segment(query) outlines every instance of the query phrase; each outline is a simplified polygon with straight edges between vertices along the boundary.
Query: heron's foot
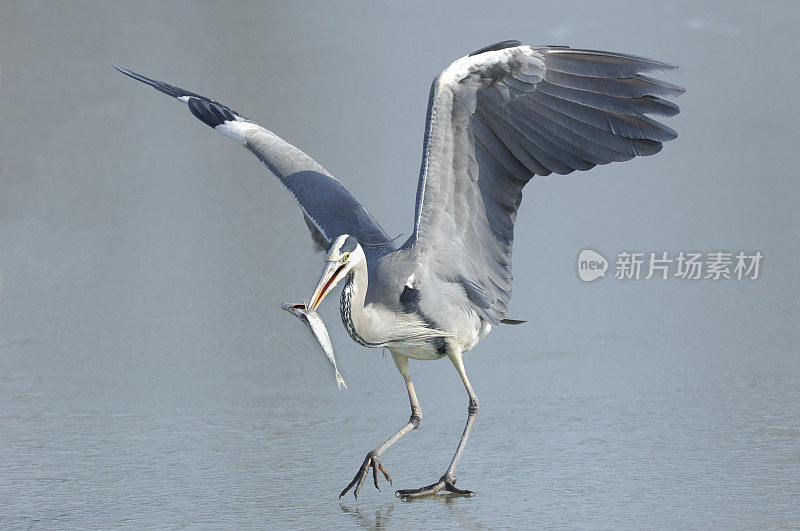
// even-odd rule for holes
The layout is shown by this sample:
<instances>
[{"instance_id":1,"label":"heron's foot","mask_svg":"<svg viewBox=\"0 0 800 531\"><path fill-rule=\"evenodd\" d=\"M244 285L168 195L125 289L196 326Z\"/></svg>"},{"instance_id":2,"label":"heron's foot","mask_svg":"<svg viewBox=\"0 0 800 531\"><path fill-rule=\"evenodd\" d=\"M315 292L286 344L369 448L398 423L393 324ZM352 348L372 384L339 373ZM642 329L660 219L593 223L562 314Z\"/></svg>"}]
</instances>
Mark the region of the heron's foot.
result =
<instances>
[{"instance_id":1,"label":"heron's foot","mask_svg":"<svg viewBox=\"0 0 800 531\"><path fill-rule=\"evenodd\" d=\"M405 489L396 491L395 495L399 498L406 499L428 496L436 494L443 489L449 492L460 495L470 496L474 494L472 491L459 489L455 487L456 477L447 474L440 478L438 482L416 489Z\"/></svg>"},{"instance_id":2,"label":"heron's foot","mask_svg":"<svg viewBox=\"0 0 800 531\"><path fill-rule=\"evenodd\" d=\"M376 488L380 491L378 480L378 469L382 473L386 480L391 484L391 479L388 473L381 464L378 455L373 451L368 453L363 463L354 478L340 494L339 498L345 495L349 490L355 486L354 495L357 500L361 488L366 479L370 468L372 468L373 481Z\"/></svg>"}]
</instances>

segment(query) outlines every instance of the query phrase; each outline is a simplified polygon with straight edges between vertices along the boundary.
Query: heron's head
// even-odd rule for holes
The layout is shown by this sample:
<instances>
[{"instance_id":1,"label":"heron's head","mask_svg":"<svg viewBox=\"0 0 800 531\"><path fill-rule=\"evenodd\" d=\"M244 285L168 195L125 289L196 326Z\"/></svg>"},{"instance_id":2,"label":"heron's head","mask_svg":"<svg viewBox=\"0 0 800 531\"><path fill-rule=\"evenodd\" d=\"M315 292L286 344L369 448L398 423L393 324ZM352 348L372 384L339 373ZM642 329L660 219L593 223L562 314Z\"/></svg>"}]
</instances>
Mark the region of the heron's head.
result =
<instances>
[{"instance_id":1,"label":"heron's head","mask_svg":"<svg viewBox=\"0 0 800 531\"><path fill-rule=\"evenodd\" d=\"M366 259L362 248L355 237L344 234L335 239L328 249L324 269L311 299L310 308L315 310L326 296L338 283L341 279L345 278L352 268L360 262Z\"/></svg>"}]
</instances>

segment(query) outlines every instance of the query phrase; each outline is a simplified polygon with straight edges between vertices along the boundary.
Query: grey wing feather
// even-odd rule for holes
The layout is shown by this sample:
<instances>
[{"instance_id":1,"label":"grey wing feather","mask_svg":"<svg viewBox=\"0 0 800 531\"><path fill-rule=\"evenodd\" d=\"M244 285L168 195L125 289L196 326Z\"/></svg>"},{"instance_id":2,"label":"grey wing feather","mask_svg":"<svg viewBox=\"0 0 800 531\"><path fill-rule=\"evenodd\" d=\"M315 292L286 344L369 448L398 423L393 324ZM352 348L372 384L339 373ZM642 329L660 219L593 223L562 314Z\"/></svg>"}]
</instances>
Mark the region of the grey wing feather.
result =
<instances>
[{"instance_id":1,"label":"grey wing feather","mask_svg":"<svg viewBox=\"0 0 800 531\"><path fill-rule=\"evenodd\" d=\"M114 66L117 70L187 104L193 115L214 129L237 141L259 158L292 195L300 206L309 229L316 249L323 250L340 234L351 234L364 243L383 244L387 251L395 248L379 224L345 187L320 165L305 153L266 129L245 118L225 105L188 91L141 75L124 68Z\"/></svg>"},{"instance_id":2,"label":"grey wing feather","mask_svg":"<svg viewBox=\"0 0 800 531\"><path fill-rule=\"evenodd\" d=\"M674 65L620 53L541 46L523 46L513 40L486 47L455 62L434 80L430 97L417 199L415 231L405 245L418 260L414 276L432 282L461 285L464 295L478 315L493 325L502 321L510 300L512 280L511 263L514 224L524 185L535 175L564 174L660 151L663 142L676 138L676 132L646 115L674 116L680 108L663 98L679 96L685 89L641 74L645 72L672 70Z\"/></svg>"}]
</instances>

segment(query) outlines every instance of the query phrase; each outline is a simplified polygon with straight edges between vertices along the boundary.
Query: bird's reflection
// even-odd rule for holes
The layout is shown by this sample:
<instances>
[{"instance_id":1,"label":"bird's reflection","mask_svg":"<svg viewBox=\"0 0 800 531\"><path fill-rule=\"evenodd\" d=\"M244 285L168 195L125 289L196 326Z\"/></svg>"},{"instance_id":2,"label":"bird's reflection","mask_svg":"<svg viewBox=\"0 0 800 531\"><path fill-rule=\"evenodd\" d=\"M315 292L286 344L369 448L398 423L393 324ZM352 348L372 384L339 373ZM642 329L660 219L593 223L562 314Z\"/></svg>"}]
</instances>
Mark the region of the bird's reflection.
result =
<instances>
[{"instance_id":1,"label":"bird's reflection","mask_svg":"<svg viewBox=\"0 0 800 531\"><path fill-rule=\"evenodd\" d=\"M369 529L384 529L388 528L394 506L393 502L371 507L359 507L339 502L342 512L353 517L360 528ZM463 510L463 504L459 504L459 499L467 497L462 495L448 493L402 500L407 503L441 502L445 505L453 518L462 526L478 528L485 527L479 522L475 521L472 515Z\"/></svg>"},{"instance_id":2,"label":"bird's reflection","mask_svg":"<svg viewBox=\"0 0 800 531\"><path fill-rule=\"evenodd\" d=\"M350 506L344 503L340 503L342 512L352 516L360 527L367 529L383 529L387 528L394 507L394 503L390 503L374 507L364 508Z\"/></svg>"},{"instance_id":3,"label":"bird's reflection","mask_svg":"<svg viewBox=\"0 0 800 531\"><path fill-rule=\"evenodd\" d=\"M470 508L471 503L465 503L462 499L471 497L471 496L455 493L442 493L431 496L427 496L419 498L409 498L402 500L407 503L439 502L443 504L453 520L459 527L479 529L489 527L484 523L477 519Z\"/></svg>"}]
</instances>

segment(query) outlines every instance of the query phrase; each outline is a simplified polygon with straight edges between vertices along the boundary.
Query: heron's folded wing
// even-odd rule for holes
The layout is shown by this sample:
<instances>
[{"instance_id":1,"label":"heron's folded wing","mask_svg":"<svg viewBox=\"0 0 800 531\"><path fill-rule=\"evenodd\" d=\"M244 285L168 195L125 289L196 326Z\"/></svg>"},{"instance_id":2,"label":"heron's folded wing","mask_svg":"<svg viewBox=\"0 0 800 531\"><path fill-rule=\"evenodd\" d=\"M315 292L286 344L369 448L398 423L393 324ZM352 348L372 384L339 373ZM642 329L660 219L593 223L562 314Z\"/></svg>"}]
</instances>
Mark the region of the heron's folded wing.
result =
<instances>
[{"instance_id":1,"label":"heron's folded wing","mask_svg":"<svg viewBox=\"0 0 800 531\"><path fill-rule=\"evenodd\" d=\"M480 50L453 63L434 80L430 95L413 235L405 245L417 251L417 278L435 274L439 281L460 284L472 307L486 320L495 325L504 317L510 298L512 282L511 261L514 222L525 184L535 175L562 174L659 152L663 142L678 136L673 130L645 115L677 115L678 107L662 98L683 94L683 88L645 76L642 72L672 70L673 65L624 54L557 47L519 45L518 41L506 41Z\"/></svg>"},{"instance_id":2,"label":"heron's folded wing","mask_svg":"<svg viewBox=\"0 0 800 531\"><path fill-rule=\"evenodd\" d=\"M390 240L377 222L346 188L321 166L305 153L268 130L251 121L224 105L199 95L141 75L124 68L114 66L117 70L187 104L193 115L214 129L237 141L257 156L287 189L299 204L318 250L323 250L341 234L351 234L361 242L386 245L393 248Z\"/></svg>"}]
</instances>

